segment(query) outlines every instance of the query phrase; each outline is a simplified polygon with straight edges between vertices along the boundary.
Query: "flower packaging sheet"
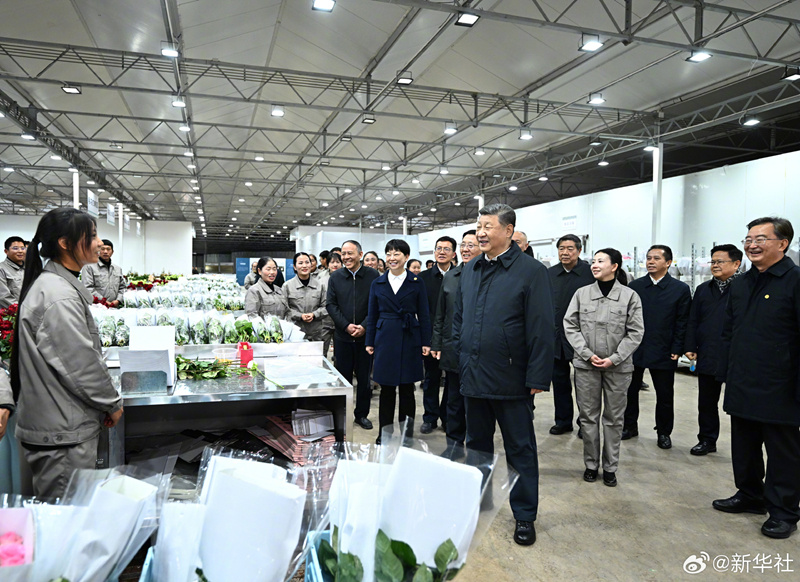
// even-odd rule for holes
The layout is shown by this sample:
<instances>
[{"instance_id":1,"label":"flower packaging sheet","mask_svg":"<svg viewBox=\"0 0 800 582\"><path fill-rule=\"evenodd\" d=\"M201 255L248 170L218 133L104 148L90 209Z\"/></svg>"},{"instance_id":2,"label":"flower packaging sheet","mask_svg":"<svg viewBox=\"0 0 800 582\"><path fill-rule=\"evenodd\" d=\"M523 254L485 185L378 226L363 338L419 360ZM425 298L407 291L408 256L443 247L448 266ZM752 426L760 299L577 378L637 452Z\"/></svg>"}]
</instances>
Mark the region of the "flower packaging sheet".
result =
<instances>
[{"instance_id":1,"label":"flower packaging sheet","mask_svg":"<svg viewBox=\"0 0 800 582\"><path fill-rule=\"evenodd\" d=\"M199 556L199 546L203 528L206 506L201 504L168 502L163 505L159 526L152 569L152 579L156 582L194 582L197 578L195 569L202 566Z\"/></svg>"},{"instance_id":2,"label":"flower packaging sheet","mask_svg":"<svg viewBox=\"0 0 800 582\"><path fill-rule=\"evenodd\" d=\"M31 510L27 508L2 508L0 512L0 581L5 582L34 582L32 577L35 541L35 531L33 515Z\"/></svg>"},{"instance_id":3,"label":"flower packaging sheet","mask_svg":"<svg viewBox=\"0 0 800 582\"><path fill-rule=\"evenodd\" d=\"M216 476L227 470L236 470L238 477L257 483L261 480L272 480L287 481L287 470L277 465L221 455L213 455L209 459L199 498L199 503L206 503L213 494Z\"/></svg>"},{"instance_id":4,"label":"flower packaging sheet","mask_svg":"<svg viewBox=\"0 0 800 582\"><path fill-rule=\"evenodd\" d=\"M402 541L411 546L419 563L423 563L432 568L436 567L434 556L440 545L448 539L452 540L458 551L457 567L464 563L478 520L481 494L482 472L477 468L461 464L430 454L403 447L399 450L392 466L383 492L380 516L380 528L391 540ZM430 479L429 475L435 475L436 479Z\"/></svg>"},{"instance_id":5,"label":"flower packaging sheet","mask_svg":"<svg viewBox=\"0 0 800 582\"><path fill-rule=\"evenodd\" d=\"M235 467L215 471L212 486L206 499L206 512L200 546L200 557L206 578L214 582L281 582L286 577L289 564L299 539L307 492L294 485L272 478L262 479L250 468ZM250 465L264 465L251 461Z\"/></svg>"}]
</instances>

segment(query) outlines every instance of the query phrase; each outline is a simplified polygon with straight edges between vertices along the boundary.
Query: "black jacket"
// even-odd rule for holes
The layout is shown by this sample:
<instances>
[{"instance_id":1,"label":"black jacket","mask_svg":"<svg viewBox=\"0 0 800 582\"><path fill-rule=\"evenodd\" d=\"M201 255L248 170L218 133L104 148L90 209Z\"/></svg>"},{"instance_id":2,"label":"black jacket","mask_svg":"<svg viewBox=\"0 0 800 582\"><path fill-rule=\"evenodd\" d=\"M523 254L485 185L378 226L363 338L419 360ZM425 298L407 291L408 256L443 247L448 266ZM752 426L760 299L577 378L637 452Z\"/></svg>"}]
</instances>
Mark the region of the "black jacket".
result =
<instances>
[{"instance_id":1,"label":"black jacket","mask_svg":"<svg viewBox=\"0 0 800 582\"><path fill-rule=\"evenodd\" d=\"M458 354L452 340L453 336L453 323L456 295L460 282L463 263L448 270L442 282L436 309L436 316L433 320L433 336L431 342L431 350L441 352L439 365L442 370L458 373Z\"/></svg>"},{"instance_id":2,"label":"black jacket","mask_svg":"<svg viewBox=\"0 0 800 582\"><path fill-rule=\"evenodd\" d=\"M438 300L443 280L443 276L440 271L438 265L434 264L432 268L421 272L419 275L420 279L424 282L427 293L431 322L435 318ZM452 271L452 266L448 272Z\"/></svg>"},{"instance_id":3,"label":"black jacket","mask_svg":"<svg viewBox=\"0 0 800 582\"><path fill-rule=\"evenodd\" d=\"M464 396L491 399L513 399L530 398L530 389L549 390L553 367L554 325L551 289L547 269L538 261L522 253L517 245L512 243L509 250L490 263L484 256L474 259L463 267L454 310L453 339L459 354L459 368L461 376L461 392Z\"/></svg>"},{"instance_id":4,"label":"black jacket","mask_svg":"<svg viewBox=\"0 0 800 582\"><path fill-rule=\"evenodd\" d=\"M329 276L328 285L326 307L335 325L335 339L350 342L365 342L365 336L355 339L346 331L347 325L354 324L366 327L366 320L368 312L370 288L373 281L381 275L378 271L362 264L355 276L346 268L340 268Z\"/></svg>"},{"instance_id":5,"label":"black jacket","mask_svg":"<svg viewBox=\"0 0 800 582\"><path fill-rule=\"evenodd\" d=\"M721 358L722 344L721 338L726 309L730 292L730 286L723 295L713 279L699 285L695 290L692 302L687 328L684 352L697 352L696 371L700 374L717 375Z\"/></svg>"},{"instance_id":6,"label":"black jacket","mask_svg":"<svg viewBox=\"0 0 800 582\"><path fill-rule=\"evenodd\" d=\"M567 340L564 333L564 319L569 305L577 289L591 284L595 282L588 263L579 259L575 267L568 273L559 262L548 269L553 296L553 304L555 312L555 358L572 361L573 355L573 349Z\"/></svg>"},{"instance_id":7,"label":"black jacket","mask_svg":"<svg viewBox=\"0 0 800 582\"><path fill-rule=\"evenodd\" d=\"M677 361L671 360L671 354L684 354L684 346L691 301L691 293L688 285L672 277L667 273L657 286L653 284L649 274L631 282L629 287L638 293L642 301L644 323L645 329L644 338L634 355L633 361L635 366L646 368L673 370L677 368Z\"/></svg>"},{"instance_id":8,"label":"black jacket","mask_svg":"<svg viewBox=\"0 0 800 582\"><path fill-rule=\"evenodd\" d=\"M788 257L784 258L761 274L755 267L731 283L723 333L723 341L726 348L726 386L723 408L728 414L760 422L800 426L800 292L800 269Z\"/></svg>"}]
</instances>

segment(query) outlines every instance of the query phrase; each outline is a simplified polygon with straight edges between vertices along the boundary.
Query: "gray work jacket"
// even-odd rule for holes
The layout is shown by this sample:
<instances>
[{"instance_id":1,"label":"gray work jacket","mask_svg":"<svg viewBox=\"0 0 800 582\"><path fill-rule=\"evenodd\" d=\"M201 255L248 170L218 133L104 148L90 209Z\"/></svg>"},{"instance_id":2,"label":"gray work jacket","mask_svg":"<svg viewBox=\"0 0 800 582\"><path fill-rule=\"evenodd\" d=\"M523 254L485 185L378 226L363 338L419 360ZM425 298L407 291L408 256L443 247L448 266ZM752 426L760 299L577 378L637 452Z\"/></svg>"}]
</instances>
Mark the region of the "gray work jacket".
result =
<instances>
[{"instance_id":1,"label":"gray work jacket","mask_svg":"<svg viewBox=\"0 0 800 582\"><path fill-rule=\"evenodd\" d=\"M13 413L15 408L12 390L8 373L6 371L3 367L0 371L0 409L8 409Z\"/></svg>"},{"instance_id":2,"label":"gray work jacket","mask_svg":"<svg viewBox=\"0 0 800 582\"><path fill-rule=\"evenodd\" d=\"M13 304L18 303L24 275L24 266L18 265L7 257L4 261L0 262L0 308L6 308Z\"/></svg>"},{"instance_id":3,"label":"gray work jacket","mask_svg":"<svg viewBox=\"0 0 800 582\"><path fill-rule=\"evenodd\" d=\"M258 282L259 278L258 273L251 272L246 275L243 286L248 291L252 286Z\"/></svg>"},{"instance_id":4,"label":"gray work jacket","mask_svg":"<svg viewBox=\"0 0 800 582\"><path fill-rule=\"evenodd\" d=\"M121 398L113 384L101 355L101 345L97 328L90 312L92 296L84 285L69 271L51 260L30 288L19 312L18 333L20 391L17 408L18 417L16 435L21 442L45 446L73 445L92 439L99 433L106 413L113 413L121 407Z\"/></svg>"},{"instance_id":5,"label":"gray work jacket","mask_svg":"<svg viewBox=\"0 0 800 582\"><path fill-rule=\"evenodd\" d=\"M274 315L281 319L286 319L289 311L287 300L283 294L280 286L275 285L272 291L261 278L255 285L248 289L245 300L245 311L248 316L257 316L264 317L270 315Z\"/></svg>"},{"instance_id":6,"label":"gray work jacket","mask_svg":"<svg viewBox=\"0 0 800 582\"><path fill-rule=\"evenodd\" d=\"M81 272L81 280L91 293L99 298L105 298L109 303L118 299L122 301L122 297L128 285L121 268L113 263L107 266L99 261L97 263L85 265Z\"/></svg>"},{"instance_id":7,"label":"gray work jacket","mask_svg":"<svg viewBox=\"0 0 800 582\"><path fill-rule=\"evenodd\" d=\"M580 288L575 293L568 307L563 321L566 338L574 349L573 364L575 368L600 370L589 362L593 354L601 358L609 358L614 365L608 371L633 372L632 356L644 337L644 327L641 300L635 291L615 281L607 297L604 297L597 283Z\"/></svg>"},{"instance_id":8,"label":"gray work jacket","mask_svg":"<svg viewBox=\"0 0 800 582\"><path fill-rule=\"evenodd\" d=\"M325 335L330 335L333 329L333 324L326 308L327 284L317 277L311 276L308 285L303 285L297 275L283 284L282 291L287 301L289 312L289 319L301 328L307 339L314 341L323 340ZM304 313L312 313L315 318L310 322L304 322L300 316Z\"/></svg>"}]
</instances>

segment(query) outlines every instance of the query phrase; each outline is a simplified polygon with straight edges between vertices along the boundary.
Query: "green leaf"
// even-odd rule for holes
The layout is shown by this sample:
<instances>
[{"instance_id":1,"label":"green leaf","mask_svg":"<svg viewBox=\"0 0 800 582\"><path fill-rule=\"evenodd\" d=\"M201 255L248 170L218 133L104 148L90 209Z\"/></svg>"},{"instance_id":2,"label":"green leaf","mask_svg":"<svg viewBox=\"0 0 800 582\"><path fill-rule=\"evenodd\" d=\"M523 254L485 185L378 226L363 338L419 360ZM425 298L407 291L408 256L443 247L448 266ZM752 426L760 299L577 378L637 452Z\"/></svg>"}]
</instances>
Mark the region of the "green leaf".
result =
<instances>
[{"instance_id":1,"label":"green leaf","mask_svg":"<svg viewBox=\"0 0 800 582\"><path fill-rule=\"evenodd\" d=\"M451 539L448 539L440 545L435 554L434 560L438 570L443 573L447 570L447 566L452 562L458 558L458 551Z\"/></svg>"},{"instance_id":2,"label":"green leaf","mask_svg":"<svg viewBox=\"0 0 800 582\"><path fill-rule=\"evenodd\" d=\"M337 569L337 553L327 540L320 540L318 551L318 557L321 565L325 566L327 570L331 575L335 576Z\"/></svg>"},{"instance_id":3,"label":"green leaf","mask_svg":"<svg viewBox=\"0 0 800 582\"><path fill-rule=\"evenodd\" d=\"M391 541L388 537L380 528L376 537L376 553L383 554L390 550L391 546Z\"/></svg>"},{"instance_id":4,"label":"green leaf","mask_svg":"<svg viewBox=\"0 0 800 582\"><path fill-rule=\"evenodd\" d=\"M333 531L331 539L331 544L335 551L338 551L339 547L339 531L338 526L334 526Z\"/></svg>"},{"instance_id":5,"label":"green leaf","mask_svg":"<svg viewBox=\"0 0 800 582\"><path fill-rule=\"evenodd\" d=\"M454 579L457 575L461 568L454 568L452 569L448 569L443 575L441 579L442 581L443 582Z\"/></svg>"},{"instance_id":6,"label":"green leaf","mask_svg":"<svg viewBox=\"0 0 800 582\"><path fill-rule=\"evenodd\" d=\"M337 574L338 568L338 561L334 558L330 558L325 560L320 560L320 564L322 568L335 578Z\"/></svg>"},{"instance_id":7,"label":"green leaf","mask_svg":"<svg viewBox=\"0 0 800 582\"><path fill-rule=\"evenodd\" d=\"M404 570L403 565L399 558L389 549L382 555L380 561L380 571L386 574L394 582L401 582L404 577Z\"/></svg>"},{"instance_id":8,"label":"green leaf","mask_svg":"<svg viewBox=\"0 0 800 582\"><path fill-rule=\"evenodd\" d=\"M412 582L433 582L433 574L430 568L426 565L422 564L416 571L412 580Z\"/></svg>"},{"instance_id":9,"label":"green leaf","mask_svg":"<svg viewBox=\"0 0 800 582\"><path fill-rule=\"evenodd\" d=\"M391 542L391 548L393 552L401 561L405 567L414 568L417 564L417 560L412 548L406 543L401 541L393 540Z\"/></svg>"},{"instance_id":10,"label":"green leaf","mask_svg":"<svg viewBox=\"0 0 800 582\"><path fill-rule=\"evenodd\" d=\"M352 554L346 553L341 553L339 556L339 560L337 582L361 582L364 574L362 563L358 557Z\"/></svg>"}]
</instances>

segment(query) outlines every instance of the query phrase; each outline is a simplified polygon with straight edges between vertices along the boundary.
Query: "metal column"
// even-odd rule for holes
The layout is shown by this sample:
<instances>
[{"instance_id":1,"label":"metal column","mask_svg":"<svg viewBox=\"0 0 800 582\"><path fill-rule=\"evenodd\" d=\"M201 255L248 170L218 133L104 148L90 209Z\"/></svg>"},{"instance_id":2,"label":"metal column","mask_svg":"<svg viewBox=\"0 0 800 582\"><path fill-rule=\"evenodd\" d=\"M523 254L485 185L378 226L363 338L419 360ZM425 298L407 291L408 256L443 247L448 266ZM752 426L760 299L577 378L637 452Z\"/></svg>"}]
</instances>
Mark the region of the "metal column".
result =
<instances>
[{"instance_id":1,"label":"metal column","mask_svg":"<svg viewBox=\"0 0 800 582\"><path fill-rule=\"evenodd\" d=\"M653 160L653 176L652 217L651 244L659 244L661 237L662 193L663 171L663 144L659 143L656 149L652 152Z\"/></svg>"}]
</instances>

